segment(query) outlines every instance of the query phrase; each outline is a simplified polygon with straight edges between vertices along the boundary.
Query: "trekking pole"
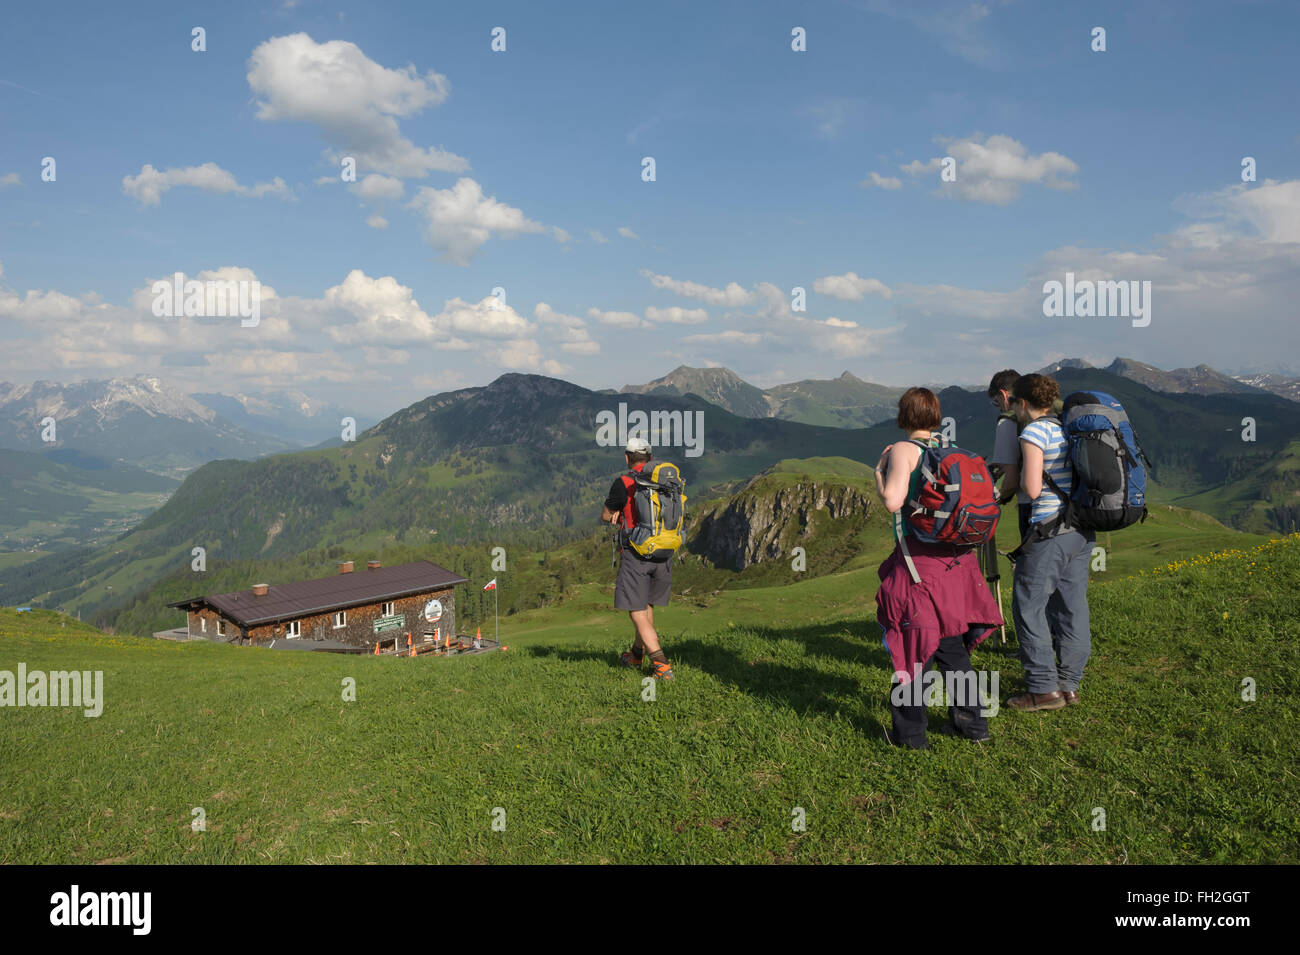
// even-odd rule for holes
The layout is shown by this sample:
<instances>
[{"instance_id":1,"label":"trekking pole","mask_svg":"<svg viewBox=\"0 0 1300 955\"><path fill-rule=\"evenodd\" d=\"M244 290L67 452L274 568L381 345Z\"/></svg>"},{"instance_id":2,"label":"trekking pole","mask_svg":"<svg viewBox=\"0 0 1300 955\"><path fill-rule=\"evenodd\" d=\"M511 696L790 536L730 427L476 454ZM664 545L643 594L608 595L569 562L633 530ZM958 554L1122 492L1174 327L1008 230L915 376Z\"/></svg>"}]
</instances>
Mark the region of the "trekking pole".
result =
<instances>
[{"instance_id":1,"label":"trekking pole","mask_svg":"<svg viewBox=\"0 0 1300 955\"><path fill-rule=\"evenodd\" d=\"M996 598L999 605L999 610L1002 614L1002 604L1000 590L1000 576L995 580L996 592ZM1005 633L1005 621L1000 627L1000 640L1001 644L1006 644Z\"/></svg>"}]
</instances>

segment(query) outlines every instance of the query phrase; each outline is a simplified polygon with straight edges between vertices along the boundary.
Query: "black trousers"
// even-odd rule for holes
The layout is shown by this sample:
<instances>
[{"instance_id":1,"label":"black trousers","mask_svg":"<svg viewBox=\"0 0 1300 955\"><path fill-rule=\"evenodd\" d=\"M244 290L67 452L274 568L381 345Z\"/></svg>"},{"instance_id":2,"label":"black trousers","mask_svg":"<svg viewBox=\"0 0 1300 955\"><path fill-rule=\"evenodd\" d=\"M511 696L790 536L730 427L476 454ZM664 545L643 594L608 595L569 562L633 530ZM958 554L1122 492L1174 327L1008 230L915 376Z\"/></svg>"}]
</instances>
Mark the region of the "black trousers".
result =
<instances>
[{"instance_id":1,"label":"black trousers","mask_svg":"<svg viewBox=\"0 0 1300 955\"><path fill-rule=\"evenodd\" d=\"M922 678L932 662L936 664L940 673L945 675L944 685L947 690L946 674L951 672L960 675L969 673L974 679L962 677L955 680L955 687L959 689L958 699L951 699L945 694L950 719L955 729L964 736L982 736L988 732L987 720L981 713L982 707L976 691L973 699L966 698L971 695L960 691L972 686L978 687L978 675L974 673L964 636L952 636L941 639L938 648L922 669ZM891 689L890 707L893 727L892 739L895 744L919 749L927 747L926 736L927 720L926 707L923 702L923 683L917 687L901 687L902 704L894 698L901 693L897 685Z\"/></svg>"}]
</instances>

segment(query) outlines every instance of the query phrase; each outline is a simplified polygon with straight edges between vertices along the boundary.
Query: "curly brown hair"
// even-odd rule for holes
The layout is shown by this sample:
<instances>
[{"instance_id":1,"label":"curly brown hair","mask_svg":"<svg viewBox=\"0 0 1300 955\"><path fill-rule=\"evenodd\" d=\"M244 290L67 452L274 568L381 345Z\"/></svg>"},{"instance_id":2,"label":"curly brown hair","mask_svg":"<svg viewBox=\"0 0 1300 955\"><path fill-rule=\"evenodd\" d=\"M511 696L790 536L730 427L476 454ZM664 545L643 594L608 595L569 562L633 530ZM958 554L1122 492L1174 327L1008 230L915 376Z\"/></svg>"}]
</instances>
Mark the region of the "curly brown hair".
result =
<instances>
[{"instance_id":1,"label":"curly brown hair","mask_svg":"<svg viewBox=\"0 0 1300 955\"><path fill-rule=\"evenodd\" d=\"M1019 378L1013 386L1012 396L1025 402L1028 407L1038 410L1050 409L1060 396L1060 389L1058 384L1053 378L1038 374L1029 374Z\"/></svg>"}]
</instances>

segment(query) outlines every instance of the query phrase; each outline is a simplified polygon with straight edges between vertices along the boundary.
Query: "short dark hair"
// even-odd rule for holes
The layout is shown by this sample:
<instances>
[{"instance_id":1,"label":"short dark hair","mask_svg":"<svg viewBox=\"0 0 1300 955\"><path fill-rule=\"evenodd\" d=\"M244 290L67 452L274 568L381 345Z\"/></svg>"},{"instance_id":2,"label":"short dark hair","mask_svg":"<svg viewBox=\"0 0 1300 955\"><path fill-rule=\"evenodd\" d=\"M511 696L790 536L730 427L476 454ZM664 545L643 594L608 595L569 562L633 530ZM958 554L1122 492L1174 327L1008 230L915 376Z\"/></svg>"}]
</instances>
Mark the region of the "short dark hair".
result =
<instances>
[{"instance_id":1,"label":"short dark hair","mask_svg":"<svg viewBox=\"0 0 1300 955\"><path fill-rule=\"evenodd\" d=\"M625 452L631 464L648 462L652 457L652 452Z\"/></svg>"},{"instance_id":2,"label":"short dark hair","mask_svg":"<svg viewBox=\"0 0 1300 955\"><path fill-rule=\"evenodd\" d=\"M1018 379L1013 388L1013 396L1025 402L1028 407L1040 410L1051 408L1060 395L1059 385L1053 378L1038 374L1029 374Z\"/></svg>"},{"instance_id":3,"label":"short dark hair","mask_svg":"<svg viewBox=\"0 0 1300 955\"><path fill-rule=\"evenodd\" d=\"M992 378L988 387L987 395L991 398L996 397L1001 390L1011 391L1015 383L1021 376L1014 369L1006 369L995 374Z\"/></svg>"},{"instance_id":4,"label":"short dark hair","mask_svg":"<svg viewBox=\"0 0 1300 955\"><path fill-rule=\"evenodd\" d=\"M931 390L921 387L913 387L906 390L900 398L898 404L897 426L906 431L926 429L934 430L942 422L939 399Z\"/></svg>"}]
</instances>

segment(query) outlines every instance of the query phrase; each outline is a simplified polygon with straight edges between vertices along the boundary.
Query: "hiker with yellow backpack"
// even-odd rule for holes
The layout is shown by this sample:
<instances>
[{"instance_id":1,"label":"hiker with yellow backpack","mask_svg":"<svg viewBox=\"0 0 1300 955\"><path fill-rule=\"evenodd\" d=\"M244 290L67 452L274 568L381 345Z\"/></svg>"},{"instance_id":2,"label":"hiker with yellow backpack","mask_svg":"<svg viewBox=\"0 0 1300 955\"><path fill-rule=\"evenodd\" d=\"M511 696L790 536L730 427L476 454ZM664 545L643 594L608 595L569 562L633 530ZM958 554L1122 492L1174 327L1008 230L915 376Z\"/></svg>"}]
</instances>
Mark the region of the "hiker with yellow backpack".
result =
<instances>
[{"instance_id":1,"label":"hiker with yellow backpack","mask_svg":"<svg viewBox=\"0 0 1300 955\"><path fill-rule=\"evenodd\" d=\"M686 501L685 486L677 466L667 462L651 465L653 455L649 443L642 436L630 436L624 452L628 470L613 481L602 510L601 520L618 528L616 540L620 559L615 591L615 608L628 611L635 630L632 648L621 655L623 665L640 670L646 653L650 656L653 676L666 681L674 677L654 626L653 605L667 605L671 589L673 556L682 543Z\"/></svg>"}]
</instances>

